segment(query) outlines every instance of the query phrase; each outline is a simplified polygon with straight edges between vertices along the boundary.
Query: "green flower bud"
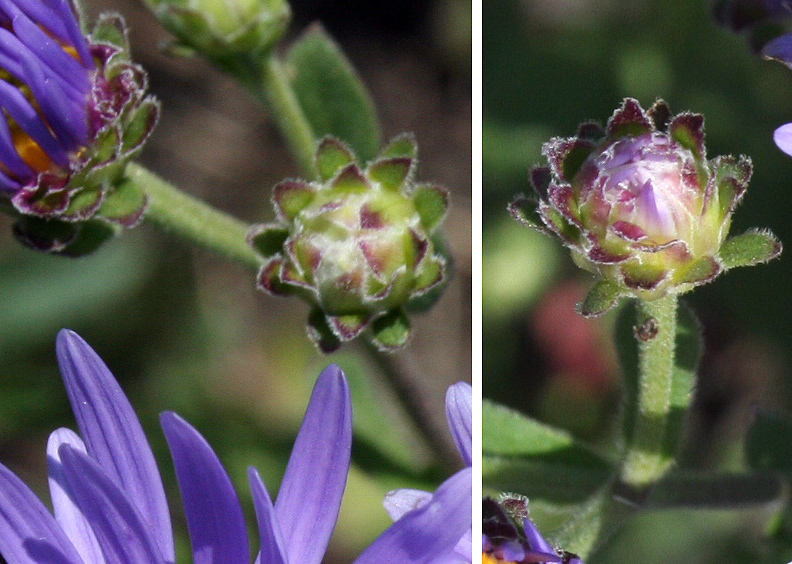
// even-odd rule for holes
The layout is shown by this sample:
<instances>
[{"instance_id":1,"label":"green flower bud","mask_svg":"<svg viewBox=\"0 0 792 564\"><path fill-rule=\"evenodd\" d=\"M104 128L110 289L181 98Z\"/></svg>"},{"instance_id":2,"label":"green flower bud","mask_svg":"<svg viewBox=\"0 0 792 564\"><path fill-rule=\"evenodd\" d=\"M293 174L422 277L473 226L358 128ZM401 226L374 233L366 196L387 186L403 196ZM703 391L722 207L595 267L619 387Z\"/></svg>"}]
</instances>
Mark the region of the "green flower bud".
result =
<instances>
[{"instance_id":1,"label":"green flower bud","mask_svg":"<svg viewBox=\"0 0 792 564\"><path fill-rule=\"evenodd\" d=\"M706 161L702 115L687 113L672 116L666 103L658 101L646 113L634 99L626 99L609 121L605 130L590 122L581 126L576 138L554 138L542 147L550 165L532 170L535 197L518 196L508 208L516 219L533 227L559 235L569 248L576 264L601 278L582 306L585 315L601 314L623 296L651 300L673 293L681 293L708 282L729 268L768 261L780 254L782 246L771 233L754 231L727 240L732 213L746 190L752 170L750 158L726 156Z\"/></svg>"},{"instance_id":2,"label":"green flower bud","mask_svg":"<svg viewBox=\"0 0 792 564\"><path fill-rule=\"evenodd\" d=\"M222 66L226 65L229 60L241 55L260 53L270 49L286 30L291 16L290 6L283 0L145 0L166 29L175 35L182 46L193 49Z\"/></svg>"},{"instance_id":3,"label":"green flower bud","mask_svg":"<svg viewBox=\"0 0 792 564\"><path fill-rule=\"evenodd\" d=\"M395 138L372 162L362 169L349 148L334 138L326 138L319 144L315 158L321 181L287 180L275 185L273 198L278 223L255 226L250 233L251 244L267 259L259 273L259 287L274 295L297 295L313 306L308 325L310 336L324 352L330 352L370 327L372 340L381 349L394 349L406 344L410 326L403 308L445 282L446 261L431 238L446 214L449 193L436 186L412 183L416 165L416 145L410 136Z\"/></svg>"}]
</instances>

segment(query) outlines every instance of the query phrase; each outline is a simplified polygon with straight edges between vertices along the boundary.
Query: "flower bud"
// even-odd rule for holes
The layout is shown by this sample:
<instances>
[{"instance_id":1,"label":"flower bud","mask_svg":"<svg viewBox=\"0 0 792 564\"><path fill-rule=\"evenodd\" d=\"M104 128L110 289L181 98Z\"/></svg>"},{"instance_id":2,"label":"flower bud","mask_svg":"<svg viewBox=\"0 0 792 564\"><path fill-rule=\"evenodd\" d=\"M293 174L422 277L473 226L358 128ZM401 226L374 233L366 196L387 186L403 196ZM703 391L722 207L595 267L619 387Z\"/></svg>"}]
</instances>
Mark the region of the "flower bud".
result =
<instances>
[{"instance_id":1,"label":"flower bud","mask_svg":"<svg viewBox=\"0 0 792 564\"><path fill-rule=\"evenodd\" d=\"M165 28L175 35L181 44L200 53L224 67L228 60L240 55L257 54L270 49L286 30L291 17L290 6L283 0L145 0Z\"/></svg>"},{"instance_id":2,"label":"flower bud","mask_svg":"<svg viewBox=\"0 0 792 564\"><path fill-rule=\"evenodd\" d=\"M315 158L321 181L286 180L275 186L273 196L278 223L255 226L250 234L251 243L266 259L259 275L259 287L274 295L298 295L313 306L308 325L310 336L324 352L330 352L370 327L372 341L383 350L398 348L406 343L410 326L403 308L444 283L446 262L431 237L445 216L448 202L448 192L436 186L412 183L416 165L416 145L410 136L395 138L366 168L361 168L351 151L342 142L329 137L320 142Z\"/></svg>"},{"instance_id":3,"label":"flower bud","mask_svg":"<svg viewBox=\"0 0 792 564\"><path fill-rule=\"evenodd\" d=\"M706 161L702 115L688 113L671 116L667 105L659 100L647 113L633 100L628 98L610 119L604 131L595 124L583 124L575 138L554 138L542 147L550 166L534 168L532 175L535 197L519 196L509 207L515 218L531 226L557 234L570 249L577 265L598 275L602 280L583 304L582 313L590 315L601 313L623 295L651 301L670 293L680 293L707 282L729 268L763 262L778 256L782 246L770 233L753 231L727 241L733 210L745 192L752 170L750 158L726 156Z\"/></svg>"},{"instance_id":4,"label":"flower bud","mask_svg":"<svg viewBox=\"0 0 792 564\"><path fill-rule=\"evenodd\" d=\"M0 123L0 191L13 203L14 213L20 217L14 232L26 243L42 250L60 252L75 240L81 228L77 223L96 217L111 225L130 227L141 218L146 201L144 194L122 182L124 166L142 147L158 117L158 103L145 95L146 74L140 67L130 62L123 23L118 16L101 17L92 35L83 36L76 19L77 8L68 2L36 2L9 0L0 6L0 102L5 111ZM88 230L95 234L103 231L95 225Z\"/></svg>"}]
</instances>

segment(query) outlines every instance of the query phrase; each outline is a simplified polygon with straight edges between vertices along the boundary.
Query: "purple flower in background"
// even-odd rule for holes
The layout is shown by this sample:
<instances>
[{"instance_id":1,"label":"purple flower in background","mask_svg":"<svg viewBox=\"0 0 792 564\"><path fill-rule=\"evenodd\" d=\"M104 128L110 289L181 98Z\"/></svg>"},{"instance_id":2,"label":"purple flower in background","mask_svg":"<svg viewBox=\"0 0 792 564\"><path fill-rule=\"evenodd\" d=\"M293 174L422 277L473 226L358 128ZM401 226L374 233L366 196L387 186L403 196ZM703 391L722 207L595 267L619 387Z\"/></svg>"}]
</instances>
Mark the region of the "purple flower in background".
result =
<instances>
[{"instance_id":1,"label":"purple flower in background","mask_svg":"<svg viewBox=\"0 0 792 564\"><path fill-rule=\"evenodd\" d=\"M470 475L470 467L472 463L472 387L464 382L459 382L449 387L446 394L446 416L453 439L467 468L447 481L446 484L464 475ZM420 490L408 489L393 490L385 497L384 504L387 512L397 525L407 518L413 511L425 507L435 501L440 490L434 494ZM472 562L472 522L469 510L467 515L456 514L453 518L458 521L466 520L467 525L455 546L436 560L437 564L463 564ZM468 487L466 494L471 505L472 503L472 492ZM443 523L441 527L448 527L449 523Z\"/></svg>"},{"instance_id":2,"label":"purple flower in background","mask_svg":"<svg viewBox=\"0 0 792 564\"><path fill-rule=\"evenodd\" d=\"M762 54L765 58L775 60L792 69L792 34L785 34L769 42L762 50ZM792 157L792 123L788 123L776 129L773 136L774 141L780 150Z\"/></svg>"},{"instance_id":3,"label":"purple flower in background","mask_svg":"<svg viewBox=\"0 0 792 564\"><path fill-rule=\"evenodd\" d=\"M525 497L508 494L499 503L489 497L483 500L482 556L484 564L541 564L546 563L583 564L582 560L574 554L554 548L544 539L528 516L527 500Z\"/></svg>"},{"instance_id":4,"label":"purple flower in background","mask_svg":"<svg viewBox=\"0 0 792 564\"><path fill-rule=\"evenodd\" d=\"M51 434L47 448L53 515L18 477L0 464L0 554L11 564L167 564L175 561L172 528L162 482L150 447L134 412L115 379L95 352L76 334L62 330L57 339L57 356L81 436L63 428ZM257 564L320 564L336 521L348 470L351 445L351 407L346 379L338 367L330 366L319 375L274 505L256 471L250 468L249 477L261 541ZM195 429L171 411L160 417L175 466L191 540L194 564L242 564L251 562L248 537L241 508L230 479L207 442ZM470 491L472 479L469 474L443 484L432 502L388 529L356 560L356 564L393 563L415 564L427 562L456 543L462 530L453 529L444 536L427 534L465 508L470 514L470 499L465 506L463 491Z\"/></svg>"},{"instance_id":5,"label":"purple flower in background","mask_svg":"<svg viewBox=\"0 0 792 564\"><path fill-rule=\"evenodd\" d=\"M1 0L0 5L0 103L3 113L0 123L0 193L10 198L19 213L48 219L83 220L97 215L114 225L131 226L139 220L145 206L145 196L129 186L116 193L126 162L139 151L154 125L158 115L158 104L145 94L147 83L145 71L130 61L123 21L116 15L101 16L91 35L84 35L77 20L78 8L72 0ZM44 243L40 234L22 239L30 244L51 251L52 242Z\"/></svg>"}]
</instances>

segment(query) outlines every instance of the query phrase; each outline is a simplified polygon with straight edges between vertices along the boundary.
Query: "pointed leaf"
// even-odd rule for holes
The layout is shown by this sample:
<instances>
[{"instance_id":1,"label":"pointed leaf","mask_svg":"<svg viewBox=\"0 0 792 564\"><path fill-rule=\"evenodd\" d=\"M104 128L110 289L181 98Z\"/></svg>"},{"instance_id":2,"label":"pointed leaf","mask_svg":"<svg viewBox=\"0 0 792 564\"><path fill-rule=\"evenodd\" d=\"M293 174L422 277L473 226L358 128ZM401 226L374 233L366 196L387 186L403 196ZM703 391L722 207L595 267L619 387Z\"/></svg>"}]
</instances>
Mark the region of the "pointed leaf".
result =
<instances>
[{"instance_id":1,"label":"pointed leaf","mask_svg":"<svg viewBox=\"0 0 792 564\"><path fill-rule=\"evenodd\" d=\"M282 221L288 222L295 218L298 214L302 210L311 203L316 193L316 188L304 181L290 179L278 183L273 189L273 194L272 198L278 218ZM319 160L316 166L321 167L326 165Z\"/></svg>"},{"instance_id":2,"label":"pointed leaf","mask_svg":"<svg viewBox=\"0 0 792 564\"><path fill-rule=\"evenodd\" d=\"M396 309L374 320L371 325L373 334L372 341L379 350L386 351L394 351L406 345L410 335L410 325L409 320L404 312L400 309Z\"/></svg>"},{"instance_id":3,"label":"pointed leaf","mask_svg":"<svg viewBox=\"0 0 792 564\"><path fill-rule=\"evenodd\" d=\"M278 224L260 224L251 227L248 233L248 240L255 251L265 258L270 258L284 251L284 245L289 235L288 229Z\"/></svg>"},{"instance_id":4,"label":"pointed leaf","mask_svg":"<svg viewBox=\"0 0 792 564\"><path fill-rule=\"evenodd\" d=\"M181 494L194 556L193 564L236 564L250 560L246 525L240 504L229 477L210 445L195 429L173 412L163 412L160 420L172 457Z\"/></svg>"},{"instance_id":5,"label":"pointed leaf","mask_svg":"<svg viewBox=\"0 0 792 564\"><path fill-rule=\"evenodd\" d=\"M141 221L148 203L148 196L136 183L128 179L124 179L108 193L98 213L105 219L114 224L129 228L133 227Z\"/></svg>"},{"instance_id":6,"label":"pointed leaf","mask_svg":"<svg viewBox=\"0 0 792 564\"><path fill-rule=\"evenodd\" d=\"M422 224L427 233L431 233L444 219L449 205L449 193L445 189L431 185L422 184L415 187L413 194L414 203L421 219Z\"/></svg>"},{"instance_id":7,"label":"pointed leaf","mask_svg":"<svg viewBox=\"0 0 792 564\"><path fill-rule=\"evenodd\" d=\"M275 513L283 536L285 551L289 562L305 564L319 564L323 557L331 534L335 526L347 477L351 452L352 428L351 403L348 386L342 371L335 365L329 365L319 376L313 391L299 432L294 445L275 504Z\"/></svg>"},{"instance_id":8,"label":"pointed leaf","mask_svg":"<svg viewBox=\"0 0 792 564\"><path fill-rule=\"evenodd\" d=\"M98 42L104 42L109 43L121 49L126 53L129 53L129 47L126 27L123 19L120 15L112 13L101 13L98 18L95 25L91 33L91 41L95 43Z\"/></svg>"},{"instance_id":9,"label":"pointed leaf","mask_svg":"<svg viewBox=\"0 0 792 564\"><path fill-rule=\"evenodd\" d=\"M579 313L586 317L595 317L603 314L616 305L621 295L621 289L615 284L611 282L599 279L589 291L584 300L579 306Z\"/></svg>"},{"instance_id":10,"label":"pointed leaf","mask_svg":"<svg viewBox=\"0 0 792 564\"><path fill-rule=\"evenodd\" d=\"M369 315L346 315L342 316L327 316L328 323L334 334L343 342L351 340L360 334L367 325L369 320Z\"/></svg>"},{"instance_id":11,"label":"pointed leaf","mask_svg":"<svg viewBox=\"0 0 792 564\"><path fill-rule=\"evenodd\" d=\"M326 181L333 177L338 171L348 165L356 162L354 153L341 141L333 137L325 136L318 144L315 157L315 161L317 170L321 179Z\"/></svg>"},{"instance_id":12,"label":"pointed leaf","mask_svg":"<svg viewBox=\"0 0 792 564\"><path fill-rule=\"evenodd\" d=\"M396 157L374 161L367 169L367 173L370 179L379 183L386 190L395 192L400 191L410 177L413 167L414 160L406 157Z\"/></svg>"},{"instance_id":13,"label":"pointed leaf","mask_svg":"<svg viewBox=\"0 0 792 564\"><path fill-rule=\"evenodd\" d=\"M160 103L152 98L147 98L137 107L129 118L125 121L122 139L123 152L128 154L140 148L147 139L153 130L158 120L160 112Z\"/></svg>"},{"instance_id":14,"label":"pointed leaf","mask_svg":"<svg viewBox=\"0 0 792 564\"><path fill-rule=\"evenodd\" d=\"M752 230L728 239L723 244L719 252L719 256L724 265L725 270L742 266L749 266L770 261L780 255L782 251L782 244L769 230Z\"/></svg>"},{"instance_id":15,"label":"pointed leaf","mask_svg":"<svg viewBox=\"0 0 792 564\"><path fill-rule=\"evenodd\" d=\"M294 43L287 55L287 61L293 70L292 86L317 138L329 135L344 139L364 163L375 156L380 143L380 129L371 97L352 66L339 47L319 25L313 25Z\"/></svg>"},{"instance_id":16,"label":"pointed leaf","mask_svg":"<svg viewBox=\"0 0 792 564\"><path fill-rule=\"evenodd\" d=\"M393 158L407 158L414 162L417 158L418 154L418 149L416 139L412 133L403 133L390 140L384 148L379 152L378 159Z\"/></svg>"}]
</instances>

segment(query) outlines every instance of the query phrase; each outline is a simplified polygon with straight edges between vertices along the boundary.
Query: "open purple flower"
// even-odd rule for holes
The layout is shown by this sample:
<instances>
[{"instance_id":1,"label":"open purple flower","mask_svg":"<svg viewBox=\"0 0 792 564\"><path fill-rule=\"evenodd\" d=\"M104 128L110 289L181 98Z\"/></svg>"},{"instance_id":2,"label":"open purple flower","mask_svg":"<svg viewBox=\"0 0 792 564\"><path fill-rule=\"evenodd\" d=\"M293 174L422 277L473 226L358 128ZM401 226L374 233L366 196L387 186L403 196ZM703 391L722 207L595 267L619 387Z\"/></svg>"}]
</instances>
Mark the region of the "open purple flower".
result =
<instances>
[{"instance_id":1,"label":"open purple flower","mask_svg":"<svg viewBox=\"0 0 792 564\"><path fill-rule=\"evenodd\" d=\"M447 481L444 485L469 473L472 462L472 387L464 382L459 382L449 387L446 394L446 417L454 441L466 466L465 470L460 471ZM389 515L398 525L415 510L424 508L434 502L440 490L434 494L420 490L408 489L400 489L389 492L384 501L384 506ZM433 562L440 564L464 564L472 562L472 523L469 519L467 527L453 548ZM472 505L472 492L469 488L466 494ZM461 519L458 514L455 519Z\"/></svg>"},{"instance_id":2,"label":"open purple flower","mask_svg":"<svg viewBox=\"0 0 792 564\"><path fill-rule=\"evenodd\" d=\"M147 83L145 71L130 61L123 21L116 15L101 16L91 35L84 35L77 20L78 8L72 0L1 0L0 5L0 104L3 114L0 124L0 193L10 199L17 213L24 216L69 222L86 220L96 215L113 226L132 227L140 218L146 203L145 196L131 186L120 186L125 163L139 151L154 125L158 115L158 104L145 94ZM42 221L26 220L17 225L16 232L29 245L49 251L60 251L75 237L77 229L46 229Z\"/></svg>"},{"instance_id":3,"label":"open purple flower","mask_svg":"<svg viewBox=\"0 0 792 564\"><path fill-rule=\"evenodd\" d=\"M134 411L107 367L90 347L76 334L63 330L57 338L57 355L68 394L82 437L65 428L51 434L47 448L53 515L18 477L0 464L0 553L9 564L167 564L175 561L171 522L162 482L151 450ZM335 524L347 476L351 445L351 405L346 381L340 369L333 365L324 370L317 381L274 505L256 471L250 468L249 477L261 542L256 564L320 564ZM170 411L160 417L175 466L191 540L194 564L243 564L251 561L242 510L228 475L207 442L192 426ZM465 510L470 514L470 499L465 502L463 492L471 488L470 474L444 483L432 502L388 529L355 562L361 564L388 562L410 564L425 563L457 541L464 523L445 532L445 536L427 534Z\"/></svg>"}]
</instances>

